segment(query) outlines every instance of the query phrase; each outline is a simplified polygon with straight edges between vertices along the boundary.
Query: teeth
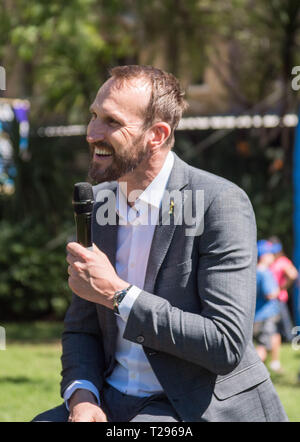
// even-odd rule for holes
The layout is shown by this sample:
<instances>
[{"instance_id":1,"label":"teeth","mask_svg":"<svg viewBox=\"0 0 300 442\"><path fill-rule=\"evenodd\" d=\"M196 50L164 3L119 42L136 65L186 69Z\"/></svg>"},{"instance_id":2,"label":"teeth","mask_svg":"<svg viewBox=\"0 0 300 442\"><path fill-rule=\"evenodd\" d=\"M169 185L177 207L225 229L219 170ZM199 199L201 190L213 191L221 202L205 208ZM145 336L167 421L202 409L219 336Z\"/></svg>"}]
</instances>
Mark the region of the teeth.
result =
<instances>
[{"instance_id":1,"label":"teeth","mask_svg":"<svg viewBox=\"0 0 300 442\"><path fill-rule=\"evenodd\" d=\"M104 149L98 148L96 146L95 151L95 153L99 155L110 155L112 154Z\"/></svg>"}]
</instances>

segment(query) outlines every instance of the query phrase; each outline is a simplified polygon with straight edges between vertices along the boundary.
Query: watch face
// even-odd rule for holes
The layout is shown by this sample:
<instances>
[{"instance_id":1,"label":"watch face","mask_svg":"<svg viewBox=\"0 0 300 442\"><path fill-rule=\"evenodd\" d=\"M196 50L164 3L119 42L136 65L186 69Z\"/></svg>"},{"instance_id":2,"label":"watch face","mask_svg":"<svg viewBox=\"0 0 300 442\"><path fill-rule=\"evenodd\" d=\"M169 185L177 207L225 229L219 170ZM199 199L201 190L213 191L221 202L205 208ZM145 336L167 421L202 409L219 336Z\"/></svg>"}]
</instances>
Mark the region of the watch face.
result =
<instances>
[{"instance_id":1,"label":"watch face","mask_svg":"<svg viewBox=\"0 0 300 442\"><path fill-rule=\"evenodd\" d=\"M114 297L114 302L113 307L115 312L119 314L119 310L118 307L122 300L126 294L126 291L124 290L125 291L117 292Z\"/></svg>"}]
</instances>

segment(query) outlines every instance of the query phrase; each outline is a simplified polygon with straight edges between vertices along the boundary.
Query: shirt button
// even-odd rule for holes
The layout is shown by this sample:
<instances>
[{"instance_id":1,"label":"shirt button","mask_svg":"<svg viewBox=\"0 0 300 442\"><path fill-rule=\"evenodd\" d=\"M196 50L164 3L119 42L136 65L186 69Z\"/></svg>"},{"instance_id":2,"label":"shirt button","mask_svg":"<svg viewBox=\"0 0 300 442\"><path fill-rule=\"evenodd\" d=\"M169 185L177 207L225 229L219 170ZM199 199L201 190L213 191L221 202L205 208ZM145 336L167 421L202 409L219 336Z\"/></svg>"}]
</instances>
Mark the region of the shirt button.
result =
<instances>
[{"instance_id":1,"label":"shirt button","mask_svg":"<svg viewBox=\"0 0 300 442\"><path fill-rule=\"evenodd\" d=\"M143 343L145 339L144 337L140 335L140 336L137 337L136 340L139 344Z\"/></svg>"}]
</instances>

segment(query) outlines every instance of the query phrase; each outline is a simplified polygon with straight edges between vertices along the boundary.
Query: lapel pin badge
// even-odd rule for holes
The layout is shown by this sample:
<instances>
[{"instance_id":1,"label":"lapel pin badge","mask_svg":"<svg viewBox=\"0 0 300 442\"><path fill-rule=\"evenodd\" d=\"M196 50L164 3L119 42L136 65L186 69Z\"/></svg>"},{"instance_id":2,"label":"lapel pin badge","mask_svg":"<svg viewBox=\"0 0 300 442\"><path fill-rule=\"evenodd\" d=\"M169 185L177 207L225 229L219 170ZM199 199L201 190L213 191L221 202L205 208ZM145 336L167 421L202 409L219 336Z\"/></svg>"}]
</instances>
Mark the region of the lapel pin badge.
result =
<instances>
[{"instance_id":1,"label":"lapel pin badge","mask_svg":"<svg viewBox=\"0 0 300 442\"><path fill-rule=\"evenodd\" d=\"M174 200L175 199L171 198L169 209L169 215L172 215L174 211Z\"/></svg>"}]
</instances>

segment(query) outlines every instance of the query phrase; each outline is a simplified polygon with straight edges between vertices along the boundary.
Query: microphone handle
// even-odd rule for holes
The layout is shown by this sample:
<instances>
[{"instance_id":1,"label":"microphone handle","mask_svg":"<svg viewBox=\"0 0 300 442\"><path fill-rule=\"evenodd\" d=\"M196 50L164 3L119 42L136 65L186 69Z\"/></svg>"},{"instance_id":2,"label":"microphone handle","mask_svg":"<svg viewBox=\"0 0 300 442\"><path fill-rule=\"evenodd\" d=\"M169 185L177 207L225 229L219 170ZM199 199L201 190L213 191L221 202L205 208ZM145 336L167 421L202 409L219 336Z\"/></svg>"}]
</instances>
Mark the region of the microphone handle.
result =
<instances>
[{"instance_id":1,"label":"microphone handle","mask_svg":"<svg viewBox=\"0 0 300 442\"><path fill-rule=\"evenodd\" d=\"M92 231L91 226L92 216L92 212L88 213L76 214L74 214L75 218L77 235L77 242L83 246L84 247L88 247L86 248L92 247Z\"/></svg>"}]
</instances>

